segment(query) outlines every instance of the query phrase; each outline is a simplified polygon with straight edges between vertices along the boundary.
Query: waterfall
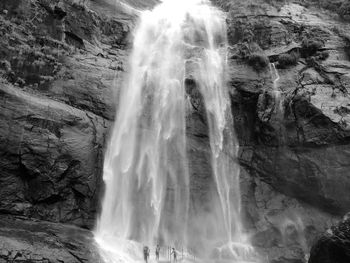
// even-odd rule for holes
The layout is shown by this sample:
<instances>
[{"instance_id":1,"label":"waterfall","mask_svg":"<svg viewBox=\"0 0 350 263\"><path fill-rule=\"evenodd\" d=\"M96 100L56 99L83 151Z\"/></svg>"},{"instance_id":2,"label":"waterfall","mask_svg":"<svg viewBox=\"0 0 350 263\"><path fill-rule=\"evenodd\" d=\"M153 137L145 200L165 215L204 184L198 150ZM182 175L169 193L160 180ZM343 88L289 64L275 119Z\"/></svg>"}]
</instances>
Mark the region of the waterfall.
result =
<instances>
[{"instance_id":1,"label":"waterfall","mask_svg":"<svg viewBox=\"0 0 350 263\"><path fill-rule=\"evenodd\" d=\"M278 83L280 79L280 76L275 64L276 63L270 63L270 68L271 74L273 81L273 93L275 98L276 104L275 113L282 113L283 111L283 103L280 90L278 87Z\"/></svg>"},{"instance_id":2,"label":"waterfall","mask_svg":"<svg viewBox=\"0 0 350 263\"><path fill-rule=\"evenodd\" d=\"M137 262L142 254L141 245L153 246L158 243L164 246L182 247L201 258L228 258L238 262L252 254L252 249L242 229L240 210L239 166L237 162L238 143L235 137L229 96L226 84L226 53L227 45L225 17L223 13L211 6L209 0L165 0L153 10L141 12L140 22L135 32L128 79L121 91L116 121L105 158L103 178L106 186L101 213L95 233L96 239L110 262ZM209 203L203 204L203 200L193 200L191 182L197 178L191 178L189 158L187 131L189 112L194 110L192 101L198 99L203 106L208 128L211 162L212 185L208 194ZM197 91L198 97L193 97Z\"/></svg>"},{"instance_id":3,"label":"waterfall","mask_svg":"<svg viewBox=\"0 0 350 263\"><path fill-rule=\"evenodd\" d=\"M280 76L275 64L276 63L270 63L270 68L271 74L273 81L273 90L275 94L275 96L279 97L281 92L280 91L278 88L278 83L280 79Z\"/></svg>"}]
</instances>

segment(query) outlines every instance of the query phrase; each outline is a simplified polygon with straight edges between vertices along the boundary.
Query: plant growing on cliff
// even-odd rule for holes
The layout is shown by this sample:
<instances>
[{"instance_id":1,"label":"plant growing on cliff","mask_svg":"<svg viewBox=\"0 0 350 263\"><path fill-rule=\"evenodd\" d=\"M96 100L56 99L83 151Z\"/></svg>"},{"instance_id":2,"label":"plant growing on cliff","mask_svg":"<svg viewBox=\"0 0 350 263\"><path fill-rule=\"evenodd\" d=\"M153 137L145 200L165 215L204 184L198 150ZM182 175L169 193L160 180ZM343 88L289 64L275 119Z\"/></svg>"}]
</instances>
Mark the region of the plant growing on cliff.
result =
<instances>
[{"instance_id":1,"label":"plant growing on cliff","mask_svg":"<svg viewBox=\"0 0 350 263\"><path fill-rule=\"evenodd\" d=\"M254 70L258 71L258 72L263 70L267 68L269 64L269 60L257 43L252 42L252 43L243 42L236 45L234 49L234 53L232 57L236 59L239 59L245 62L250 66L254 68Z\"/></svg>"},{"instance_id":2,"label":"plant growing on cliff","mask_svg":"<svg viewBox=\"0 0 350 263\"><path fill-rule=\"evenodd\" d=\"M260 17L252 19L244 18L239 18L236 22L236 18L229 26L228 31L228 35L229 43L232 45L239 43L250 43L255 42L260 46L264 48L268 48L269 36L269 32L265 30L270 30L271 26L270 24L270 20L265 17Z\"/></svg>"},{"instance_id":3,"label":"plant growing on cliff","mask_svg":"<svg viewBox=\"0 0 350 263\"><path fill-rule=\"evenodd\" d=\"M329 56L329 52L326 50L318 52L317 53L316 55L317 59L322 60L324 60L328 59Z\"/></svg>"},{"instance_id":4,"label":"plant growing on cliff","mask_svg":"<svg viewBox=\"0 0 350 263\"><path fill-rule=\"evenodd\" d=\"M329 56L329 52L326 50L322 50L324 47L324 42L321 38L313 37L309 39L305 37L302 42L301 48L300 52L302 56L303 57L307 59L312 57L317 60L326 60Z\"/></svg>"},{"instance_id":5,"label":"plant growing on cliff","mask_svg":"<svg viewBox=\"0 0 350 263\"><path fill-rule=\"evenodd\" d=\"M318 7L322 8L327 9L336 13L343 19L346 20L350 20L350 4L349 0L313 0L309 1L312 2L317 3Z\"/></svg>"},{"instance_id":6,"label":"plant growing on cliff","mask_svg":"<svg viewBox=\"0 0 350 263\"><path fill-rule=\"evenodd\" d=\"M9 61L5 60L1 60L0 63L0 69L4 71L6 72L4 73L7 73L11 71L11 63Z\"/></svg>"},{"instance_id":7,"label":"plant growing on cliff","mask_svg":"<svg viewBox=\"0 0 350 263\"><path fill-rule=\"evenodd\" d=\"M247 61L248 61L248 65L249 65L254 68L258 72L263 70L267 68L269 64L270 63L268 58L263 54L259 53L253 53L251 54L250 54Z\"/></svg>"},{"instance_id":8,"label":"plant growing on cliff","mask_svg":"<svg viewBox=\"0 0 350 263\"><path fill-rule=\"evenodd\" d=\"M87 0L77 0L79 1L74 1L72 5L74 7L83 11L86 11L87 7L86 4L87 6Z\"/></svg>"},{"instance_id":9,"label":"plant growing on cliff","mask_svg":"<svg viewBox=\"0 0 350 263\"><path fill-rule=\"evenodd\" d=\"M279 55L278 60L278 67L283 69L289 67L289 66L293 66L297 64L299 60L300 56L299 53L295 52L293 52L289 54L289 53Z\"/></svg>"},{"instance_id":10,"label":"plant growing on cliff","mask_svg":"<svg viewBox=\"0 0 350 263\"><path fill-rule=\"evenodd\" d=\"M340 15L343 19L348 20L350 20L350 2L347 0L345 0L342 4L339 11L340 11Z\"/></svg>"},{"instance_id":11,"label":"plant growing on cliff","mask_svg":"<svg viewBox=\"0 0 350 263\"><path fill-rule=\"evenodd\" d=\"M316 38L308 39L309 38L304 38L302 42L301 51L301 55L304 57L309 57L315 55L324 45L324 43L322 41L322 40Z\"/></svg>"}]
</instances>

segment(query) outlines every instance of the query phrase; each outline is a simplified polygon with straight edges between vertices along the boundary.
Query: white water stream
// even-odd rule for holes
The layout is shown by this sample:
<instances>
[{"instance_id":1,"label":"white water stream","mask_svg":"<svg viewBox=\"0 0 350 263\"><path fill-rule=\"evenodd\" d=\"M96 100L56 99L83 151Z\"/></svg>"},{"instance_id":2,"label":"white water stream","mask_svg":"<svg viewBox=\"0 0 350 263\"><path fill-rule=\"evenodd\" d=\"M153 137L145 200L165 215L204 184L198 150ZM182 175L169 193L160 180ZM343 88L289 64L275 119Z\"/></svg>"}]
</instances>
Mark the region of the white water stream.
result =
<instances>
[{"instance_id":1,"label":"white water stream","mask_svg":"<svg viewBox=\"0 0 350 263\"><path fill-rule=\"evenodd\" d=\"M240 213L239 165L236 160L238 145L235 137L229 97L226 85L226 27L224 14L210 5L208 0L165 0L152 11L142 12L139 25L136 29L128 79L121 92L116 122L105 158L104 169L105 194L102 205L102 211L95 233L106 261L111 262L137 262L142 260L142 245L149 245L152 249L158 242L163 246L170 246L189 251L203 262L209 259L225 259L229 262L242 262L250 259L254 256L254 252L243 232ZM188 112L192 110L191 95L186 92L185 77L191 75L205 107L204 114L207 119L211 160L210 164L213 184L208 194L210 203L194 206L193 203L200 203L204 200L191 200L191 181L196 180L191 178L188 147L187 128Z\"/></svg>"},{"instance_id":2,"label":"white water stream","mask_svg":"<svg viewBox=\"0 0 350 263\"><path fill-rule=\"evenodd\" d=\"M270 70L272 75L273 81L273 91L276 102L276 103L275 113L283 113L283 108L282 93L278 86L279 80L280 80L280 76L277 68L276 67L275 63L270 63Z\"/></svg>"}]
</instances>

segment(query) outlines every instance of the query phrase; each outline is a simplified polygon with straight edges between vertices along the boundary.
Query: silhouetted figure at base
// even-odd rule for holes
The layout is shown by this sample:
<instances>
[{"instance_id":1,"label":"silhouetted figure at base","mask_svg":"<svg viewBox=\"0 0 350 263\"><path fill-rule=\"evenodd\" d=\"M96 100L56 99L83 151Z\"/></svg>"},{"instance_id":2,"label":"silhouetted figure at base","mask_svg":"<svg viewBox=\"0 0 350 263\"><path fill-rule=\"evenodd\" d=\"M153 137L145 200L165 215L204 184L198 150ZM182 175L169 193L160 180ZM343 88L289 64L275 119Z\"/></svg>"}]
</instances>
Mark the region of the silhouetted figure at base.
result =
<instances>
[{"instance_id":1,"label":"silhouetted figure at base","mask_svg":"<svg viewBox=\"0 0 350 263\"><path fill-rule=\"evenodd\" d=\"M175 249L176 248L172 248L171 256L172 254L173 256L174 261L172 262L177 262L177 253Z\"/></svg>"},{"instance_id":2,"label":"silhouetted figure at base","mask_svg":"<svg viewBox=\"0 0 350 263\"><path fill-rule=\"evenodd\" d=\"M159 261L160 248L159 243L156 247L155 253L156 257L156 260Z\"/></svg>"},{"instance_id":3,"label":"silhouetted figure at base","mask_svg":"<svg viewBox=\"0 0 350 263\"><path fill-rule=\"evenodd\" d=\"M144 246L143 250L144 258L145 262L148 263L149 253L150 255L150 249L146 246Z\"/></svg>"}]
</instances>

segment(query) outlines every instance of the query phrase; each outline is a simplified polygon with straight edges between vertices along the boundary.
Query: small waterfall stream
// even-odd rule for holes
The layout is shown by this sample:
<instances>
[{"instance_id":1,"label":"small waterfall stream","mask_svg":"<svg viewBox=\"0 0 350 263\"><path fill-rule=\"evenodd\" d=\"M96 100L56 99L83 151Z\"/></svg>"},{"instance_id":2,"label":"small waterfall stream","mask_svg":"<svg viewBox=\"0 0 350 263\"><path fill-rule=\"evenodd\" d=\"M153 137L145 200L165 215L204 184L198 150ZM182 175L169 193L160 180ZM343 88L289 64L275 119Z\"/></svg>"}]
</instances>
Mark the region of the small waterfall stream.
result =
<instances>
[{"instance_id":1,"label":"small waterfall stream","mask_svg":"<svg viewBox=\"0 0 350 263\"><path fill-rule=\"evenodd\" d=\"M270 69L273 81L273 92L275 97L277 108L276 106L275 112L280 111L281 113L282 109L281 92L278 87L278 83L280 79L280 76L275 64L276 63L270 63Z\"/></svg>"},{"instance_id":2,"label":"small waterfall stream","mask_svg":"<svg viewBox=\"0 0 350 263\"><path fill-rule=\"evenodd\" d=\"M239 166L236 161L238 146L234 133L229 97L226 85L226 27L224 14L210 5L208 0L165 0L152 11L142 12L140 23L135 32L134 44L130 62L131 68L128 79L121 92L118 113L113 132L105 158L104 169L104 180L106 187L101 213L96 230L96 239L100 245L107 262L138 262L142 253L142 245L153 246L158 243L162 245L180 247L192 252L204 260L209 258L224 259L234 262L249 260L254 256L254 252L243 232L240 211ZM191 195L189 161L187 147L186 124L191 104L191 97L186 91L185 77L190 75L193 79L204 105L208 125L213 185L209 194L210 204L193 207L190 199Z\"/></svg>"}]
</instances>

